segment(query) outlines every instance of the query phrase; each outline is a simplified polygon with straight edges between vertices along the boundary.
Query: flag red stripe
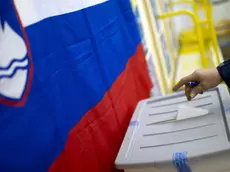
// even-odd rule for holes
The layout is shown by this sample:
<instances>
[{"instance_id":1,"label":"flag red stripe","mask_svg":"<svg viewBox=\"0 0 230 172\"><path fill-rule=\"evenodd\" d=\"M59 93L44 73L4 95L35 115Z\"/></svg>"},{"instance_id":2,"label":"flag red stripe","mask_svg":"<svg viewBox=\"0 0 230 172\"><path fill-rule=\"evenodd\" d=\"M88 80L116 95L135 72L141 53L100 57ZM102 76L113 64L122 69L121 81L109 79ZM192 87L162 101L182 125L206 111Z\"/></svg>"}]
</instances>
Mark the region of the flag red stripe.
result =
<instances>
[{"instance_id":1,"label":"flag red stripe","mask_svg":"<svg viewBox=\"0 0 230 172\"><path fill-rule=\"evenodd\" d=\"M52 164L48 172L108 172L117 171L114 167L114 162L131 117L134 110L138 102L142 99L149 97L150 91L152 84L148 75L147 65L144 56L143 47L139 45L134 56L129 59L125 69L116 80L113 84L111 89L107 91L102 100L93 108L87 112L77 125L76 124L69 134L67 142L63 151L53 164Z\"/></svg>"}]
</instances>

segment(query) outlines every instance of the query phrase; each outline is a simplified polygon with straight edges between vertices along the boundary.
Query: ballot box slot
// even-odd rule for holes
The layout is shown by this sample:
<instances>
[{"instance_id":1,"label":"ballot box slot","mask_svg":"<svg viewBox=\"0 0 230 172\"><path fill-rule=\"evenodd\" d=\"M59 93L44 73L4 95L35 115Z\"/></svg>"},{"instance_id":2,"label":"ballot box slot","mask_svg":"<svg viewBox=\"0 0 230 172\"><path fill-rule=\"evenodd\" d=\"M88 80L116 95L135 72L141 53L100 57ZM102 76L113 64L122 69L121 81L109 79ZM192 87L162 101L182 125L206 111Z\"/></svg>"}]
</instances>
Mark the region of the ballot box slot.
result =
<instances>
[{"instance_id":1,"label":"ballot box slot","mask_svg":"<svg viewBox=\"0 0 230 172\"><path fill-rule=\"evenodd\" d=\"M165 104L159 105L151 106L151 108L155 108L164 107L175 105L184 103L188 103L188 102L185 98L184 100L176 102ZM208 96L204 96L197 98L196 98L190 101L192 102L200 100L205 99L211 98L211 95L206 95ZM159 102L164 100L162 99L158 101L148 102L148 104ZM182 96L177 96L180 97ZM177 98L176 96L175 98Z\"/></svg>"},{"instance_id":2,"label":"ballot box slot","mask_svg":"<svg viewBox=\"0 0 230 172\"><path fill-rule=\"evenodd\" d=\"M178 112L178 110L169 110L171 111L167 111L154 113L149 114L149 116L165 115ZM210 102L210 103L203 104L195 106L194 107L198 108L202 108L207 106L211 106L213 103Z\"/></svg>"},{"instance_id":3,"label":"ballot box slot","mask_svg":"<svg viewBox=\"0 0 230 172\"><path fill-rule=\"evenodd\" d=\"M194 106L198 108L209 106L213 104L214 103L208 103L200 105Z\"/></svg>"},{"instance_id":4,"label":"ballot box slot","mask_svg":"<svg viewBox=\"0 0 230 172\"><path fill-rule=\"evenodd\" d=\"M150 114L148 115L150 116L163 115L177 112L177 110L174 110L170 111L162 112Z\"/></svg>"},{"instance_id":5,"label":"ballot box slot","mask_svg":"<svg viewBox=\"0 0 230 172\"><path fill-rule=\"evenodd\" d=\"M190 130L199 129L206 127L209 127L214 125L217 123L210 123L208 124L200 125L198 126L185 128L181 129L168 131L164 132L153 133L143 134L143 137L147 137L161 135L169 134L173 133L186 131Z\"/></svg>"},{"instance_id":6,"label":"ballot box slot","mask_svg":"<svg viewBox=\"0 0 230 172\"><path fill-rule=\"evenodd\" d=\"M181 120L177 120L176 118L176 114L174 115L172 115L168 117L166 116L168 118L157 120L148 120L148 123L144 124L147 126L160 125L166 124L173 123L177 124L175 123L181 123ZM206 118L207 116L200 116L202 117L197 116L199 117L195 117L192 119L196 118ZM208 115L208 117L211 115L216 115L212 112L209 112ZM192 120L188 118L189 119L185 119L182 121L190 120Z\"/></svg>"},{"instance_id":7,"label":"ballot box slot","mask_svg":"<svg viewBox=\"0 0 230 172\"><path fill-rule=\"evenodd\" d=\"M198 141L202 140L211 139L215 137L218 137L218 134L213 134L215 135L211 135L203 137L198 137L193 139L189 139L175 142L167 143L163 144L153 145L141 146L140 149L143 149L154 148L168 146L179 144L181 144L185 143Z\"/></svg>"}]
</instances>

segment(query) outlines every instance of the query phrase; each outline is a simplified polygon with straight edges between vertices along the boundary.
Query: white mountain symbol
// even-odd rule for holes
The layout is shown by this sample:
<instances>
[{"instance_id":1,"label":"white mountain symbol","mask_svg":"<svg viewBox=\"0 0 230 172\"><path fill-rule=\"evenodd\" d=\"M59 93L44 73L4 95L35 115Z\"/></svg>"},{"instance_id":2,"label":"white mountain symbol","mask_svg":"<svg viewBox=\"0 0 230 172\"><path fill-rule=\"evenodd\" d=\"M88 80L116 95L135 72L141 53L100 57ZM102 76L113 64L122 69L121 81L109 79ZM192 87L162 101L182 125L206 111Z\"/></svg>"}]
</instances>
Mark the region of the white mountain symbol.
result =
<instances>
[{"instance_id":1,"label":"white mountain symbol","mask_svg":"<svg viewBox=\"0 0 230 172\"><path fill-rule=\"evenodd\" d=\"M17 100L21 98L26 87L28 68L29 61L26 55L27 51L26 46L23 39L9 26L7 22L4 23L4 28L0 28L0 95L1 95L7 98L13 99L17 99Z\"/></svg>"}]
</instances>

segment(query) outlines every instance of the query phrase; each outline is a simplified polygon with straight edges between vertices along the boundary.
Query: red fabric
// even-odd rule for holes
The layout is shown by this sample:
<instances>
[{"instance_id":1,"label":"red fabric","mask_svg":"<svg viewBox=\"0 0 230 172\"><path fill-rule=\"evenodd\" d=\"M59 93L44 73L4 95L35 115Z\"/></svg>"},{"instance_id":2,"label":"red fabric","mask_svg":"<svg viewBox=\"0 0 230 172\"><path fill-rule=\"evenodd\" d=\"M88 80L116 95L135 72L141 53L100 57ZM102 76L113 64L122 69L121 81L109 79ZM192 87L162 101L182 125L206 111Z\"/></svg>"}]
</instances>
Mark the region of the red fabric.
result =
<instances>
[{"instance_id":1,"label":"red fabric","mask_svg":"<svg viewBox=\"0 0 230 172\"><path fill-rule=\"evenodd\" d=\"M110 90L106 92L103 98L96 106L86 113L79 123L70 131L67 142L63 151L50 168L48 172L114 172L119 171L114 168L114 162L118 152L133 112L138 102L142 99L148 98L150 94L150 89L153 87L149 77L146 63L142 46L139 44L135 55L128 61L126 68L116 80Z\"/></svg>"}]
</instances>

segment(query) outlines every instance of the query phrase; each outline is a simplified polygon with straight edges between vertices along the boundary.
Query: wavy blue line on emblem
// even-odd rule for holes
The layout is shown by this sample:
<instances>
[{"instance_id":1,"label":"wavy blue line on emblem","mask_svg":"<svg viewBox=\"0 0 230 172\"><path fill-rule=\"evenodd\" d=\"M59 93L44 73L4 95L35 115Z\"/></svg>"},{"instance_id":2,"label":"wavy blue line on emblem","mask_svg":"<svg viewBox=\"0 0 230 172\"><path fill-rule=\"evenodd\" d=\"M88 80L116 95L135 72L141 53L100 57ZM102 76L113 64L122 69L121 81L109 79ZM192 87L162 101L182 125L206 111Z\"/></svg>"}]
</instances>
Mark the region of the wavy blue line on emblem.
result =
<instances>
[{"instance_id":1,"label":"wavy blue line on emblem","mask_svg":"<svg viewBox=\"0 0 230 172\"><path fill-rule=\"evenodd\" d=\"M0 67L0 70L7 70L16 62L23 62L29 58L26 56L22 59L16 59L12 60L8 66L4 67Z\"/></svg>"},{"instance_id":2,"label":"wavy blue line on emblem","mask_svg":"<svg viewBox=\"0 0 230 172\"><path fill-rule=\"evenodd\" d=\"M13 72L9 75L0 75L0 79L7 78L12 78L15 74L17 71L18 70L26 70L28 67L28 65L22 67L21 66L14 68Z\"/></svg>"}]
</instances>

